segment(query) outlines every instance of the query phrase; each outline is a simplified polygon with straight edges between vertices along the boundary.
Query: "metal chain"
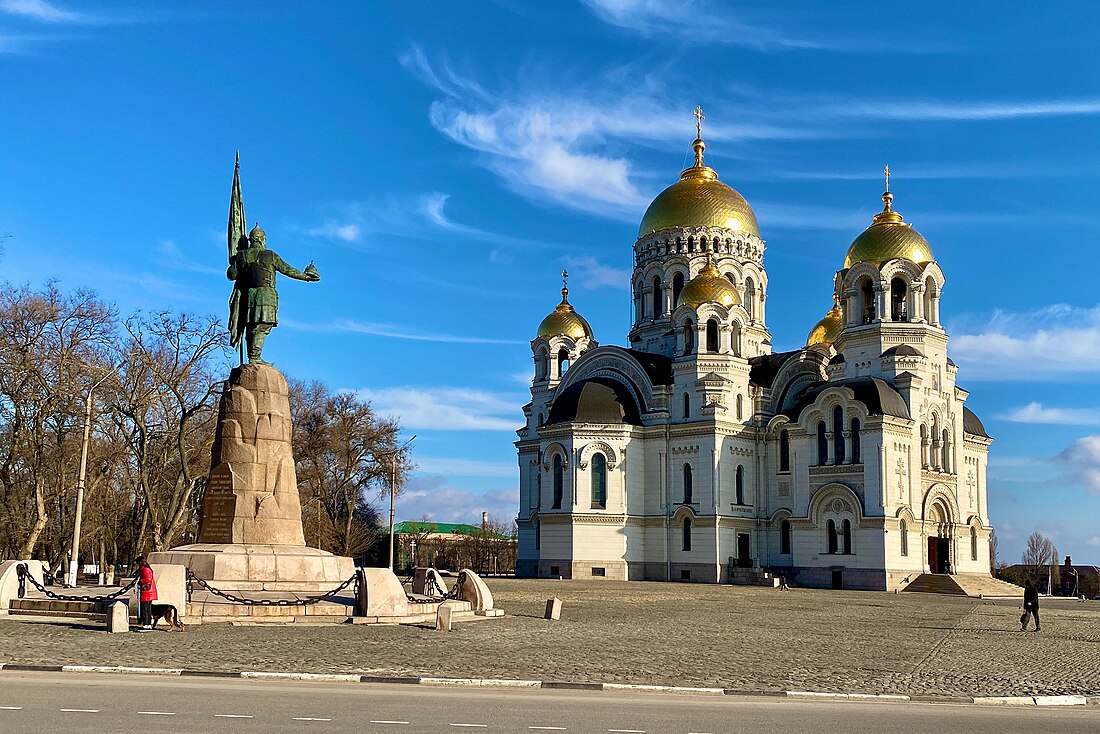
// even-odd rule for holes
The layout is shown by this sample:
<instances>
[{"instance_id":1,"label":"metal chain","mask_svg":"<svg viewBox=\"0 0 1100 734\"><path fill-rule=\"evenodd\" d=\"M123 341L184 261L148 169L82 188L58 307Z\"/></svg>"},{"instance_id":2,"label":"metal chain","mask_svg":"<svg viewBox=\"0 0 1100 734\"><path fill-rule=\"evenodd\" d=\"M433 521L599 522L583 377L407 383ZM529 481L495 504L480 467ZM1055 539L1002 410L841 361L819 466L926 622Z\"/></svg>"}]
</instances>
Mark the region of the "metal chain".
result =
<instances>
[{"instance_id":1,"label":"metal chain","mask_svg":"<svg viewBox=\"0 0 1100 734\"><path fill-rule=\"evenodd\" d=\"M464 580L465 571L461 571L450 591L445 592L439 586L434 575L429 575L429 588L425 590L430 593L415 596L406 592L407 600L411 603L440 603L450 600L456 600L460 599L461 588Z\"/></svg>"},{"instance_id":2,"label":"metal chain","mask_svg":"<svg viewBox=\"0 0 1100 734\"><path fill-rule=\"evenodd\" d=\"M17 568L17 576L19 581L18 598L24 598L26 591L25 585L28 580L39 592L46 594L47 598L64 601L104 602L116 599L131 590L137 582L136 578L119 590L108 595L97 596L83 595L62 595L51 591L37 581L29 572L25 564L19 564Z\"/></svg>"},{"instance_id":3,"label":"metal chain","mask_svg":"<svg viewBox=\"0 0 1100 734\"><path fill-rule=\"evenodd\" d=\"M358 573L354 574L337 587L329 591L300 599L248 599L217 589L188 569L188 581L196 583L211 593L233 603L251 606L276 606L280 607L297 606L306 606L316 604L339 593L353 583L357 583Z\"/></svg>"}]
</instances>

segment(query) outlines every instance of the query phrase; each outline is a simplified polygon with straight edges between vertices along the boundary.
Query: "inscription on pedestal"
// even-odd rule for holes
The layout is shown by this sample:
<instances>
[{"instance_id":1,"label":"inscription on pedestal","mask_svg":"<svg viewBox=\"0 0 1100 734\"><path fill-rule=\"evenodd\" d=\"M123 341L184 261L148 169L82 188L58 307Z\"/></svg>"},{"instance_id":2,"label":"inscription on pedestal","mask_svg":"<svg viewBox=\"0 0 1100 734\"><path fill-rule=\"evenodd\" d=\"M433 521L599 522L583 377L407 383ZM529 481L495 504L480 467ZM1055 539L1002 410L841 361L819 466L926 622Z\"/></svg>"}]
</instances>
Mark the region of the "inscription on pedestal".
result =
<instances>
[{"instance_id":1,"label":"inscription on pedestal","mask_svg":"<svg viewBox=\"0 0 1100 734\"><path fill-rule=\"evenodd\" d=\"M202 526L199 536L199 542L208 543L233 543L232 530L236 507L236 497L233 491L234 479L231 466L226 463L221 463L211 471L203 501L203 511Z\"/></svg>"}]
</instances>

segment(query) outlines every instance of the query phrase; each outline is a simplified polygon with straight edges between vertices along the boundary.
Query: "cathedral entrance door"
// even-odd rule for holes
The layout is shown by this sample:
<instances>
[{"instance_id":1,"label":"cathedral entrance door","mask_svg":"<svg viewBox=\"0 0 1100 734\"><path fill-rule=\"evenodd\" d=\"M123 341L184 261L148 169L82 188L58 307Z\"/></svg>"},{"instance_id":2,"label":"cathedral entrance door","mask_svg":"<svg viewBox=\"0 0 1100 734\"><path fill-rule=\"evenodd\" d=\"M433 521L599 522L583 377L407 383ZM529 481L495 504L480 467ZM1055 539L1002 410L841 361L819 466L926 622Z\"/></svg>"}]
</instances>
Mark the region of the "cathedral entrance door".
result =
<instances>
[{"instance_id":1,"label":"cathedral entrance door","mask_svg":"<svg viewBox=\"0 0 1100 734\"><path fill-rule=\"evenodd\" d=\"M928 558L929 572L935 574L945 574L949 573L949 543L948 539L935 536L928 537Z\"/></svg>"},{"instance_id":2,"label":"cathedral entrance door","mask_svg":"<svg viewBox=\"0 0 1100 734\"><path fill-rule=\"evenodd\" d=\"M737 566L746 568L751 567L750 536L746 533L737 533Z\"/></svg>"}]
</instances>

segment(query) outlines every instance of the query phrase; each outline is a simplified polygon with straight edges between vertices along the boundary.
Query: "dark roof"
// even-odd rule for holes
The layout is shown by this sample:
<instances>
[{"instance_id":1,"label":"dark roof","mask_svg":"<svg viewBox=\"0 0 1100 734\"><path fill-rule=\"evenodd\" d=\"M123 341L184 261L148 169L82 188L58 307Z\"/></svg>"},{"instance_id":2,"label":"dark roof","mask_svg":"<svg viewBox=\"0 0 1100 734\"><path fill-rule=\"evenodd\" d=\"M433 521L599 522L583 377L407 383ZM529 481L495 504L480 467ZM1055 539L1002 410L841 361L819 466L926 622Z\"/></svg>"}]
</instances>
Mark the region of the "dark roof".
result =
<instances>
[{"instance_id":1,"label":"dark roof","mask_svg":"<svg viewBox=\"0 0 1100 734\"><path fill-rule=\"evenodd\" d=\"M881 353L881 357L885 357L924 356L920 351L908 344L902 344L888 349Z\"/></svg>"},{"instance_id":2,"label":"dark roof","mask_svg":"<svg viewBox=\"0 0 1100 734\"><path fill-rule=\"evenodd\" d=\"M643 368L654 385L671 385L674 381L672 366L672 359L663 355L631 349L625 349Z\"/></svg>"},{"instance_id":3,"label":"dark roof","mask_svg":"<svg viewBox=\"0 0 1100 734\"><path fill-rule=\"evenodd\" d=\"M786 361L800 352L800 350L769 354L750 358L750 382L760 386L770 388L778 372Z\"/></svg>"},{"instance_id":4,"label":"dark roof","mask_svg":"<svg viewBox=\"0 0 1100 734\"><path fill-rule=\"evenodd\" d=\"M583 380L570 386L554 399L546 425L574 422L614 424L621 423L641 425L640 411L628 389L619 381L607 378L596 377Z\"/></svg>"},{"instance_id":5,"label":"dark roof","mask_svg":"<svg viewBox=\"0 0 1100 734\"><path fill-rule=\"evenodd\" d=\"M793 420L797 420L803 410L814 402L824 390L835 387L845 387L853 391L856 400L864 404L871 415L889 415L905 418L910 418L909 410L902 396L888 383L878 378L870 377L859 377L848 379L816 383L801 394L792 407L783 413Z\"/></svg>"},{"instance_id":6,"label":"dark roof","mask_svg":"<svg viewBox=\"0 0 1100 734\"><path fill-rule=\"evenodd\" d=\"M446 523L421 520L419 521L404 521L395 523L394 528L395 535L430 533L464 535L474 535L482 532L482 527L473 525L457 523ZM495 533L488 533L491 537L506 538L511 537Z\"/></svg>"},{"instance_id":7,"label":"dark roof","mask_svg":"<svg viewBox=\"0 0 1100 734\"><path fill-rule=\"evenodd\" d=\"M949 356L946 361L946 363L950 366L957 366Z\"/></svg>"},{"instance_id":8,"label":"dark roof","mask_svg":"<svg viewBox=\"0 0 1100 734\"><path fill-rule=\"evenodd\" d=\"M837 364L844 364L846 361L844 356L842 353L838 353L830 359L829 363L830 365Z\"/></svg>"},{"instance_id":9,"label":"dark roof","mask_svg":"<svg viewBox=\"0 0 1100 734\"><path fill-rule=\"evenodd\" d=\"M981 421L974 412L965 406L963 406L963 424L964 432L974 435L985 437L989 437Z\"/></svg>"}]
</instances>

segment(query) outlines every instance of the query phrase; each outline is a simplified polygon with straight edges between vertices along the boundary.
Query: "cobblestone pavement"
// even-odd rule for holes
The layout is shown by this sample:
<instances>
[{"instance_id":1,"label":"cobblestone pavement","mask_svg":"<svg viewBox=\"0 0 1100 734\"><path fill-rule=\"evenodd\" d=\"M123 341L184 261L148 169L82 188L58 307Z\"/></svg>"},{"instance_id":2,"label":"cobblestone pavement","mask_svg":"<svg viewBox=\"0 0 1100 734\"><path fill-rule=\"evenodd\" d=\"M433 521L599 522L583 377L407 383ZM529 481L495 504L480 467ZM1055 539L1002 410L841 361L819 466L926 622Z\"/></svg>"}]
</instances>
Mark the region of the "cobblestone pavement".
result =
<instances>
[{"instance_id":1,"label":"cobblestone pavement","mask_svg":"<svg viewBox=\"0 0 1100 734\"><path fill-rule=\"evenodd\" d=\"M190 627L186 633L107 635L96 625L0 618L0 662L176 667L215 670L261 670L608 682L725 687L744 690L793 690L944 695L1100 694L1100 602L1047 602L1042 607L1043 632L1019 633L1020 604L935 596L794 589L787 594L773 589L685 584L526 580L489 580L489 586L508 617L459 624L448 634L424 627L360 625L249 627L215 624ZM564 601L561 622L542 620L546 599L554 594Z\"/></svg>"}]
</instances>

